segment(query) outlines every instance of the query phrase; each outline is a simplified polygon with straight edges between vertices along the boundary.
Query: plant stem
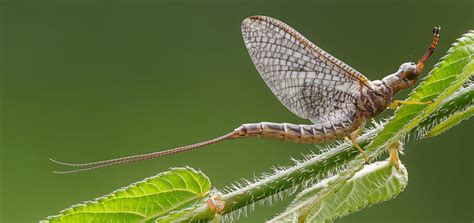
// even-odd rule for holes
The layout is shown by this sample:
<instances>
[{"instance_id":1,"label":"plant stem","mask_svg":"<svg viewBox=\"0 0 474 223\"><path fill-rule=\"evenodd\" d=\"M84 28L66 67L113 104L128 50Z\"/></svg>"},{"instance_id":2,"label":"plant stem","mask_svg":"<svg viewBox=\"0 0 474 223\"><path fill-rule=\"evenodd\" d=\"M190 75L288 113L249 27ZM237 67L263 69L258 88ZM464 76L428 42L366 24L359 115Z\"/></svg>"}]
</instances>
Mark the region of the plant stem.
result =
<instances>
[{"instance_id":1,"label":"plant stem","mask_svg":"<svg viewBox=\"0 0 474 223\"><path fill-rule=\"evenodd\" d=\"M229 193L222 195L222 199L225 203L225 207L221 214L226 214L244 207L255 202L270 198L272 196L281 192L286 191L313 181L328 176L332 172L343 167L355 158L360 153L350 145L352 144L344 143L320 154L298 163L294 166L284 170L278 171L273 175L260 179L255 182ZM444 117L448 115L447 110L454 112L463 107L468 103L472 104L470 100L465 100L466 96L473 96L473 88L468 88L471 90L460 91L456 92L453 96L443 101L437 110L431 117ZM193 221L208 221L213 219L215 214L208 209L207 205L204 204L193 211L185 217L186 220ZM363 147L384 128L382 127L378 127L367 132L358 138L358 143ZM422 121L417 129L424 128L432 128L431 122ZM372 151L371 154L380 154L382 150L378 151ZM345 170L351 173L355 170Z\"/></svg>"}]
</instances>

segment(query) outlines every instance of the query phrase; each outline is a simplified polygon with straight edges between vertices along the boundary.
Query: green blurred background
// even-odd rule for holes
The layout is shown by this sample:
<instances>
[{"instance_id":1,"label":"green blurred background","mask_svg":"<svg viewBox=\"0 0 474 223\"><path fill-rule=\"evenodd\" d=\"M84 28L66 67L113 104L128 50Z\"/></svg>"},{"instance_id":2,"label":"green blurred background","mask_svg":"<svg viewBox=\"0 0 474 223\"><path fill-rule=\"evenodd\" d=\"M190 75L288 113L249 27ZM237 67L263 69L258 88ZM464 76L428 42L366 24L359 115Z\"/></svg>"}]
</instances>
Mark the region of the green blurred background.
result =
<instances>
[{"instance_id":1,"label":"green blurred background","mask_svg":"<svg viewBox=\"0 0 474 223\"><path fill-rule=\"evenodd\" d=\"M215 187L219 189L240 179L267 172L275 165L290 165L289 157L299 158L316 147L261 140L240 140L221 143L204 149L145 162L73 175L54 175L51 170L62 168L48 161L49 157L65 161L84 162L150 152L199 141L224 134L243 123L262 121L305 123L283 107L262 81L250 60L241 38L239 23L248 16L258 14L273 16L291 25L321 47L357 69L371 79L378 79L396 70L403 61L415 61L425 52L431 40L431 28L435 25L442 25L440 46L427 66L428 71L455 40L472 27L474 20L474 4L472 0L434 1L383 1L367 0L358 2L346 0L330 1L194 1L190 0L166 1L89 1L85 0L59 1L2 1L0 25L1 87L1 189L0 222L35 222L73 204L106 194L116 189L173 167L190 166L201 170L209 176ZM410 181L406 190L396 199L346 217L338 222L473 222L473 144L468 142L474 128L473 121L467 121L443 135L432 139L408 143L403 161L409 170ZM260 222L283 210L288 199L278 205L258 208L247 218L241 218L239 222Z\"/></svg>"}]
</instances>

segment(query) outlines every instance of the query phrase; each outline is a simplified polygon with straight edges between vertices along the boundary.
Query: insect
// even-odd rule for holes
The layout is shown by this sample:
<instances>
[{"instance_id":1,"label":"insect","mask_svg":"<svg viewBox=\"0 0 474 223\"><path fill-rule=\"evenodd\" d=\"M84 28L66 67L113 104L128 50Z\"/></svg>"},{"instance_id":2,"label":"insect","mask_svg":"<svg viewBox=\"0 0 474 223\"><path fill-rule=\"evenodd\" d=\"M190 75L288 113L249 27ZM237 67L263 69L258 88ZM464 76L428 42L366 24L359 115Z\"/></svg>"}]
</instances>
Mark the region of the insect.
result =
<instances>
[{"instance_id":1,"label":"insect","mask_svg":"<svg viewBox=\"0 0 474 223\"><path fill-rule=\"evenodd\" d=\"M271 123L267 122L244 124L229 133L219 137L206 141L162 151L90 163L68 163L52 160L59 164L79 168L74 170L55 172L59 173L73 173L160 157L191 150L230 139L257 137L296 143L314 144L333 141L342 138L351 141L368 163L367 158L362 148L357 144L356 139L363 129L367 120L376 116L387 108L395 109L401 104L411 104L424 105L432 102L394 100L393 98L399 91L412 87L416 82L423 69L425 61L432 55L439 41L439 27L433 28L433 39L430 47L418 63L403 63L396 72L387 76L380 80L371 81L359 72L315 45L291 27L276 19L264 16L252 16L243 21L241 27L243 38L251 58L260 75L271 90L284 106L298 116L310 120L313 124Z\"/></svg>"}]
</instances>

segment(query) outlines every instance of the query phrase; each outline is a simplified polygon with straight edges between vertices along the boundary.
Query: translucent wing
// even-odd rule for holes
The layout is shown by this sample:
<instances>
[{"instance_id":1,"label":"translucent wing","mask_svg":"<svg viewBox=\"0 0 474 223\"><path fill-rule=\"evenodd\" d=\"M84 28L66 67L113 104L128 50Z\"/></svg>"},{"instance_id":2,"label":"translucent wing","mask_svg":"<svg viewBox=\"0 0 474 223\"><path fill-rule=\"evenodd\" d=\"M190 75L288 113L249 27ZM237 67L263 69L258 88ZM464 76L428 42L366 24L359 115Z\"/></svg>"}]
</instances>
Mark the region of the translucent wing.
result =
<instances>
[{"instance_id":1,"label":"translucent wing","mask_svg":"<svg viewBox=\"0 0 474 223\"><path fill-rule=\"evenodd\" d=\"M261 76L272 91L283 104L291 111L301 117L315 121L333 121L342 116L354 116L356 109L356 101L363 86L371 88L370 81L360 73L316 46L299 33L279 20L263 16L253 16L244 20L241 28L244 41L252 60Z\"/></svg>"}]
</instances>

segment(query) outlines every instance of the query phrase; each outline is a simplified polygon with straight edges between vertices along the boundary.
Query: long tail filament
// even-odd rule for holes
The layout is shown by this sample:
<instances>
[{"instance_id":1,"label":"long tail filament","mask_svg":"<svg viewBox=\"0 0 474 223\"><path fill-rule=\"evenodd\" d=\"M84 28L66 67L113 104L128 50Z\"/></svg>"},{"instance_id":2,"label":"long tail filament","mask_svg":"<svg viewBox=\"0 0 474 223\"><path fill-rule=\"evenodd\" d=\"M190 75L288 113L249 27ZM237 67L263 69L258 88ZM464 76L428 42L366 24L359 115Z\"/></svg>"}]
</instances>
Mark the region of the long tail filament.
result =
<instances>
[{"instance_id":1,"label":"long tail filament","mask_svg":"<svg viewBox=\"0 0 474 223\"><path fill-rule=\"evenodd\" d=\"M107 160L87 163L71 163L63 162L52 159L49 159L53 162L65 166L78 167L82 168L72 170L62 171L54 171L54 173L61 174L84 172L96 169L117 165L122 164L136 162L156 158L169 155L183 152L195 149L209 145L214 144L227 139L232 139L238 137L238 131L234 131L227 134L210 140L201 142L194 144L179 147L167 150L145 154L137 155Z\"/></svg>"}]
</instances>

